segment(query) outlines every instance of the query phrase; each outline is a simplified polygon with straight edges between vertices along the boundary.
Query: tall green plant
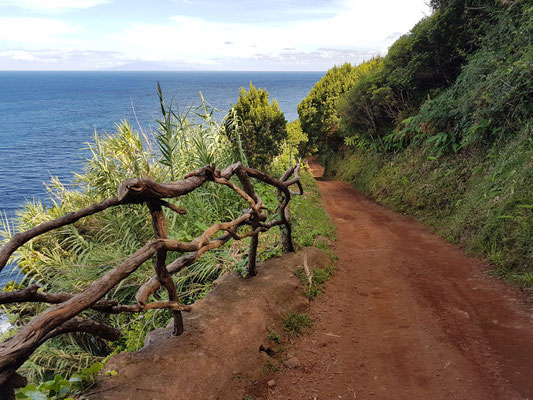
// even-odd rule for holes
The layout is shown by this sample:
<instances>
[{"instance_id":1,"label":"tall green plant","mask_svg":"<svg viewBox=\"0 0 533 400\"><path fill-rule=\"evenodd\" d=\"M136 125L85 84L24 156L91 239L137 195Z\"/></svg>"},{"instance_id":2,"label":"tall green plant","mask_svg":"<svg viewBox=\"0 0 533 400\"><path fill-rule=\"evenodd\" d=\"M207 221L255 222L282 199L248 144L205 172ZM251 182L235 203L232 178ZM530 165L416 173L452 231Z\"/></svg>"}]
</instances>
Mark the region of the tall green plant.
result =
<instances>
[{"instance_id":1,"label":"tall green plant","mask_svg":"<svg viewBox=\"0 0 533 400\"><path fill-rule=\"evenodd\" d=\"M315 151L317 147L321 149L326 148L336 148L342 139L339 135L339 115L337 109L337 102L341 95L349 90L362 75L366 74L368 70L374 69L376 64L380 64L381 60L378 57L356 67L347 62L341 66L336 66L330 69L315 85L305 99L298 104L298 112L301 126L304 132L308 135L309 141L306 149L310 151Z\"/></svg>"},{"instance_id":2,"label":"tall green plant","mask_svg":"<svg viewBox=\"0 0 533 400\"><path fill-rule=\"evenodd\" d=\"M52 206L46 207L40 202L28 202L18 214L15 222L16 230L22 231L107 198L114 197L119 183L130 178L150 177L159 182L182 178L185 173L207 164L226 165L233 162L233 153L228 139L213 117L213 109L202 97L200 106L181 111L173 101L166 103L159 87L162 118L157 131L148 136L137 133L127 122L119 123L114 133L95 134L93 142L88 144L90 154L81 173L76 175L73 184L66 186L55 177L48 186ZM23 285L36 281L48 292L65 292L78 293L145 244L153 235L149 213L143 205L126 205L107 210L41 236L22 247L15 253L15 260L26 275ZM227 220L240 214L247 205L230 190L220 185L207 184L187 196L179 199L179 205L187 209L189 214L182 216L170 212L167 216L170 237L190 241L213 223ZM110 350L104 344L82 334L62 336L48 342L21 368L32 380L51 379L55 373L65 373L96 360ZM176 277L182 300L191 301L223 270L224 264L235 265L235 260L226 249L203 258L195 265ZM126 337L143 337L147 330L167 324L165 318L155 318L140 322L130 315L118 317L97 315L95 311L86 311L98 319L104 318L124 332ZM130 276L111 292L109 296L124 303L135 303L136 290L154 273L150 260L145 265ZM32 316L44 310L46 306L37 302L7 307L16 328L27 323ZM136 344L118 348L135 349L143 345L141 341ZM6 242L14 233L6 229ZM164 317L164 312L153 313Z\"/></svg>"},{"instance_id":3,"label":"tall green plant","mask_svg":"<svg viewBox=\"0 0 533 400\"><path fill-rule=\"evenodd\" d=\"M269 94L265 89L255 88L251 82L248 91L243 88L240 89L238 102L232 107L231 113L237 117L231 119L238 124L233 126L234 129L225 131L228 136L238 147L242 148L247 160L251 166L264 169L268 167L275 156L279 153L282 141L287 137L287 133L286 126L287 122L282 112L279 108L277 101L269 102Z\"/></svg>"}]
</instances>

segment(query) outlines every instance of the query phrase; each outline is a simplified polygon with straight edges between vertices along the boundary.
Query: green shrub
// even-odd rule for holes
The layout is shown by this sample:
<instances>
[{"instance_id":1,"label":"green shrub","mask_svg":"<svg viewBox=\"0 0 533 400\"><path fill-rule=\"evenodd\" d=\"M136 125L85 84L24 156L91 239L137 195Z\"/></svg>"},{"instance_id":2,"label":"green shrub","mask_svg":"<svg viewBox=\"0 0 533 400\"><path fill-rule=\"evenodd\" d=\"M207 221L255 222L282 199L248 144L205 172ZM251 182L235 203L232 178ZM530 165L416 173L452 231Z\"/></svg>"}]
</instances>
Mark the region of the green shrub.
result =
<instances>
[{"instance_id":1,"label":"green shrub","mask_svg":"<svg viewBox=\"0 0 533 400\"><path fill-rule=\"evenodd\" d=\"M307 269L303 267L298 268L295 272L295 274L301 282L304 288L304 294L307 298L311 299L315 298L322 293L323 287L328 280L330 279L334 272L334 265L332 264L324 268L315 268Z\"/></svg>"},{"instance_id":2,"label":"green shrub","mask_svg":"<svg viewBox=\"0 0 533 400\"><path fill-rule=\"evenodd\" d=\"M95 377L102 368L102 363L93 363L89 368L84 368L80 371L74 374L67 380L61 374L56 374L53 379L37 384L29 384L23 388L16 390L16 399L26 400L55 400L64 399L68 396L80 393L94 382ZM71 396L67 399L73 399Z\"/></svg>"},{"instance_id":3,"label":"green shrub","mask_svg":"<svg viewBox=\"0 0 533 400\"><path fill-rule=\"evenodd\" d=\"M269 95L266 89L256 88L250 83L249 91L241 88L238 101L232 108L235 113L234 121L236 121L233 128L229 128L226 132L227 136L235 143L241 146L246 156L249 165L255 168L260 168L264 169L269 166L274 157L280 153L282 143L287 137L287 122L282 111L280 110L276 100L269 104Z\"/></svg>"},{"instance_id":4,"label":"green shrub","mask_svg":"<svg viewBox=\"0 0 533 400\"><path fill-rule=\"evenodd\" d=\"M338 124L339 116L337 110L337 101L342 94L348 91L361 76L380 65L381 60L377 58L369 61L358 66L353 66L348 63L331 68L319 82L317 82L308 95L302 102L298 104L298 112L303 132L309 136L308 150L312 152L317 145L322 150L325 148L336 148L339 144L341 140L338 131Z\"/></svg>"},{"instance_id":5,"label":"green shrub","mask_svg":"<svg viewBox=\"0 0 533 400\"><path fill-rule=\"evenodd\" d=\"M477 144L485 145L514 136L531 117L533 100L533 70L529 62L533 57L533 46L530 39L533 34L533 8L522 3L506 9L499 17L498 21L481 41L483 47L471 56L454 84L436 98L426 101L413 121L413 125L420 137L421 142L425 141L432 153L438 156L446 152L456 152L460 149Z\"/></svg>"},{"instance_id":6,"label":"green shrub","mask_svg":"<svg viewBox=\"0 0 533 400\"><path fill-rule=\"evenodd\" d=\"M267 338L272 341L279 344L281 343L281 337L277 332L273 331L269 331Z\"/></svg>"},{"instance_id":7,"label":"green shrub","mask_svg":"<svg viewBox=\"0 0 533 400\"><path fill-rule=\"evenodd\" d=\"M287 315L283 321L284 327L285 332L290 336L298 336L306 332L310 329L312 325L312 321L308 314L296 312L292 312Z\"/></svg>"}]
</instances>

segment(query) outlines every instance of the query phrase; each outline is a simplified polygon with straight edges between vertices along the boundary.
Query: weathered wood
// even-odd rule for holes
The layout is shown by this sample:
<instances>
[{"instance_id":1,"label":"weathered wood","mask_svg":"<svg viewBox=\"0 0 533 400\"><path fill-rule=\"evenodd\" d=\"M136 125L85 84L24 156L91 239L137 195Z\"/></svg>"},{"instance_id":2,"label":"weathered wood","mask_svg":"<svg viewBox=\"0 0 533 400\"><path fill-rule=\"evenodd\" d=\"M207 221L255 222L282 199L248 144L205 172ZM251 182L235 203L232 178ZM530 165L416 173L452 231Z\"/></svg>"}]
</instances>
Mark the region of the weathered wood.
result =
<instances>
[{"instance_id":1,"label":"weathered wood","mask_svg":"<svg viewBox=\"0 0 533 400\"><path fill-rule=\"evenodd\" d=\"M166 268L166 259L167 251L164 247L156 251L154 267L156 274L162 285L164 285L167 290L169 296L169 300L173 302L178 302L178 297L176 288L172 279ZM152 218L152 223L156 239L167 239L168 236L165 217L162 209L160 203L153 201L147 202ZM183 332L183 319L180 310L173 310L174 329L172 334L175 336L180 336Z\"/></svg>"},{"instance_id":2,"label":"weathered wood","mask_svg":"<svg viewBox=\"0 0 533 400\"><path fill-rule=\"evenodd\" d=\"M292 239L292 228L290 222L290 211L288 206L283 208L283 212L281 209L279 214L283 213L284 217L282 223L280 227L280 232L283 252L295 252L294 247Z\"/></svg>"},{"instance_id":3,"label":"weathered wood","mask_svg":"<svg viewBox=\"0 0 533 400\"><path fill-rule=\"evenodd\" d=\"M13 236L13 238L0 249L0 271L4 268L13 252L28 241L40 235L50 231L75 222L82 218L102 211L110 207L121 204L117 198L112 198L75 212L69 213L62 217L41 224L27 231L18 233Z\"/></svg>"},{"instance_id":4,"label":"weathered wood","mask_svg":"<svg viewBox=\"0 0 533 400\"><path fill-rule=\"evenodd\" d=\"M80 332L89 333L107 340L112 341L118 340L121 335L120 330L101 322L90 319L74 318L65 322L58 327L54 329L41 339L41 344L52 338L63 334L75 332Z\"/></svg>"},{"instance_id":5,"label":"weathered wood","mask_svg":"<svg viewBox=\"0 0 533 400\"><path fill-rule=\"evenodd\" d=\"M116 268L108 272L101 278L92 283L87 289L65 302L59 304L45 311L31 320L28 324L23 327L7 342L0 343L0 387L15 372L40 344L42 339L50 332L92 305L105 296L111 289L137 269L140 265L152 257L163 244L162 240L153 240L144 246Z\"/></svg>"},{"instance_id":6,"label":"weathered wood","mask_svg":"<svg viewBox=\"0 0 533 400\"><path fill-rule=\"evenodd\" d=\"M288 168L285 172L279 179L281 182L285 182L293 173L296 167L297 166L293 166L293 167Z\"/></svg>"},{"instance_id":7,"label":"weathered wood","mask_svg":"<svg viewBox=\"0 0 533 400\"><path fill-rule=\"evenodd\" d=\"M167 266L167 269L170 275L172 275L191 265L203 254L207 251L223 246L226 242L235 237L228 233L216 239L212 240L206 245L201 248L197 251L192 252L177 259ZM162 286L157 276L154 276L140 287L135 296L138 303L142 304L146 303L148 297L156 292ZM237 236L237 240L241 240L246 237L252 236L254 232L248 232Z\"/></svg>"},{"instance_id":8,"label":"weathered wood","mask_svg":"<svg viewBox=\"0 0 533 400\"><path fill-rule=\"evenodd\" d=\"M52 304L58 304L71 299L74 295L65 292L53 293L48 293L39 291L40 287L38 284L33 284L25 288L16 291L4 292L0 292L0 304L8 304L18 302L42 302ZM90 307L91 309L111 313L122 312L112 310L120 304L115 300L102 299Z\"/></svg>"},{"instance_id":9,"label":"weathered wood","mask_svg":"<svg viewBox=\"0 0 533 400\"><path fill-rule=\"evenodd\" d=\"M215 171L215 165L213 164L214 165L209 165L198 168L198 169L188 173L183 177L186 179L193 177L197 177L199 176L206 177L206 179L212 180L213 175L214 177Z\"/></svg>"},{"instance_id":10,"label":"weathered wood","mask_svg":"<svg viewBox=\"0 0 533 400\"><path fill-rule=\"evenodd\" d=\"M0 251L0 270L4 267L15 250L37 236L55 229L75 222L84 217L120 204L147 203L152 216L155 238L115 268L93 283L79 294L41 292L36 284L13 292L0 293L0 305L16 302L43 302L55 305L34 318L9 340L0 344L0 389L6 389L0 395L11 396L14 386L21 383L20 376L15 371L43 341L60 334L77 331L92 333L110 339L118 337L119 331L109 326L92 320L73 318L88 307L105 313L138 312L150 309L171 309L175 315L174 335L184 331L180 311L190 311L190 307L180 304L171 275L191 265L205 252L220 247L231 239L238 240L251 236L249 275L255 275L255 263L259 233L280 225L284 251L293 251L288 203L292 194L304 194L298 175L300 166L290 167L279 180L262 172L234 162L222 171L216 170L214 165L202 167L186 175L183 180L169 183L157 183L148 178L127 180L119 185L117 198L113 198L40 225L25 232L16 234ZM241 216L231 221L214 224L192 241L184 242L168 239L166 224L162 206L182 215L187 211L162 199L182 196L201 186L208 181L227 186L247 201L250 206ZM156 275L140 287L136 295L137 304L130 305L103 298L110 290L154 255ZM267 216L262 212L265 208L260 197L255 193L250 176L276 188L281 198L279 208L281 218L266 222ZM169 301L147 303L148 297L163 285L169 293ZM189 252L166 266L166 255L168 251ZM239 179L242 189L229 180L235 173ZM251 229L243 233L237 233L242 225L251 225ZM296 183L300 192L293 192L288 188ZM212 238L220 231L226 232L217 238Z\"/></svg>"},{"instance_id":11,"label":"weathered wood","mask_svg":"<svg viewBox=\"0 0 533 400\"><path fill-rule=\"evenodd\" d=\"M149 296L155 293L162 285L160 281L156 275L142 285L138 290L135 296L138 304L145 304L147 301ZM198 252L193 252L193 253L183 256L177 259L167 266L167 270L169 274L173 274L178 272L184 268L189 266L193 264L197 259Z\"/></svg>"},{"instance_id":12,"label":"weathered wood","mask_svg":"<svg viewBox=\"0 0 533 400\"><path fill-rule=\"evenodd\" d=\"M89 319L74 318L65 322L61 325L51 331L46 335L40 339L39 345L52 338L62 334L77 332L86 332L110 341L118 340L121 334L120 330L119 330L101 322ZM0 384L0 400L5 399L15 399L15 389L26 386L28 380L17 373L13 373L9 377L3 384ZM13 338L3 343L9 343Z\"/></svg>"},{"instance_id":13,"label":"weathered wood","mask_svg":"<svg viewBox=\"0 0 533 400\"><path fill-rule=\"evenodd\" d=\"M15 389L23 387L27 385L27 379L19 374L15 373L11 375L9 380L2 385L0 385L0 400L15 400Z\"/></svg>"},{"instance_id":14,"label":"weathered wood","mask_svg":"<svg viewBox=\"0 0 533 400\"><path fill-rule=\"evenodd\" d=\"M124 204L129 203L140 203L157 199L178 197L186 194L196 189L204 184L208 180L209 176L205 174L202 176L192 176L183 180L171 183L157 183L152 180L147 178L139 179L133 179L122 182L119 186L118 191L118 198L120 202Z\"/></svg>"},{"instance_id":15,"label":"weathered wood","mask_svg":"<svg viewBox=\"0 0 533 400\"><path fill-rule=\"evenodd\" d=\"M40 287L35 283L23 289L10 292L0 292L0 304L7 304L19 302L39 302L53 304L58 304L71 299L74 295L65 292L55 293L48 293L39 291ZM145 303L132 305L124 304L119 304L117 300L102 299L90 307L90 309L111 314L124 313L122 312L135 313L151 309L160 309L169 308L178 311L190 311L190 307L174 302L158 302L146 304ZM153 278L157 280L158 277Z\"/></svg>"},{"instance_id":16,"label":"weathered wood","mask_svg":"<svg viewBox=\"0 0 533 400\"><path fill-rule=\"evenodd\" d=\"M236 173L239 180L245 192L250 198L255 199L256 203L262 204L262 201L256 193L243 167L241 167L236 169ZM250 242L248 258L248 276L256 276L256 266L257 250L259 242L259 235L257 234L252 236ZM255 210L251 217L251 225L254 232L258 228L260 223L259 214L259 210L252 207Z\"/></svg>"},{"instance_id":17,"label":"weathered wood","mask_svg":"<svg viewBox=\"0 0 533 400\"><path fill-rule=\"evenodd\" d=\"M160 200L160 204L168 208L181 215L187 214L187 210L186 210L175 205L166 201Z\"/></svg>"},{"instance_id":18,"label":"weathered wood","mask_svg":"<svg viewBox=\"0 0 533 400\"><path fill-rule=\"evenodd\" d=\"M282 243L284 252L294 252L294 246L292 242L292 230L290 224L290 214L286 210L289 203L291 194L303 194L303 189L300 182L298 174L300 166L299 164L295 167L289 168L282 176L283 180L279 180L257 170L249 168L244 168L248 176L253 177L277 188L280 194L284 197L280 205L280 217L283 226L280 230ZM292 192L288 189L292 184L297 184L300 190L299 192ZM293 172L296 177L288 181L287 180Z\"/></svg>"},{"instance_id":19,"label":"weathered wood","mask_svg":"<svg viewBox=\"0 0 533 400\"><path fill-rule=\"evenodd\" d=\"M167 239L161 241L162 245L169 251L173 251L190 252L200 250L203 246L207 245L212 237L221 230L225 230L239 226L251 217L252 212L248 212L233 220L228 222L218 223L214 224L208 228L198 237L189 242L184 242L175 240Z\"/></svg>"}]
</instances>

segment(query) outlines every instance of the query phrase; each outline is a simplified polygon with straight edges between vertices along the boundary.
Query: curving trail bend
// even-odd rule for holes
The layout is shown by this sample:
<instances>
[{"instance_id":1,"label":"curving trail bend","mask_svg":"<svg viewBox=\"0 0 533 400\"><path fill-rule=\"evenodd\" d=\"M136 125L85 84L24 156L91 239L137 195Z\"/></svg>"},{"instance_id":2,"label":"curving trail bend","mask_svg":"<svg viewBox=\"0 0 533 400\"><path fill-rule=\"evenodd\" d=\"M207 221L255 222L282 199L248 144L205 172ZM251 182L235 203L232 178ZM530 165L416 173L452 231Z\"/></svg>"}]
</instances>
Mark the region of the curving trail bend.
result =
<instances>
[{"instance_id":1,"label":"curving trail bend","mask_svg":"<svg viewBox=\"0 0 533 400\"><path fill-rule=\"evenodd\" d=\"M441 399L490 400L533 399L533 313L525 295L508 285L487 276L485 263L466 256L461 249L446 242L412 219L393 212L368 200L346 182L320 180L319 184L325 206L337 228L336 250L339 256L336 273L322 296L311 304L310 313L315 322L314 332L298 340L290 351L302 362L298 368L283 370L275 375L275 386L264 389L263 397L270 399L351 399L436 400ZM312 159L311 164L315 176L322 176L322 168Z\"/></svg>"}]
</instances>

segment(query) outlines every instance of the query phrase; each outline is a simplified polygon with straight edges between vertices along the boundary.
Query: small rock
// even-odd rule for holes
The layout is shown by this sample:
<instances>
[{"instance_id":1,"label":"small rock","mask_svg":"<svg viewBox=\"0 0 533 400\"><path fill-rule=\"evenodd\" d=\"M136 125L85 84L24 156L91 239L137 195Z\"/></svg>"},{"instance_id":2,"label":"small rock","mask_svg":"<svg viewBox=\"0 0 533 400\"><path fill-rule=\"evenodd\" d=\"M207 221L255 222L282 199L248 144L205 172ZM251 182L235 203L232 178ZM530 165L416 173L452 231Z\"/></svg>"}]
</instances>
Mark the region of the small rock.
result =
<instances>
[{"instance_id":1,"label":"small rock","mask_svg":"<svg viewBox=\"0 0 533 400\"><path fill-rule=\"evenodd\" d=\"M496 325L498 325L499 321L497 319L493 319L495 320L492 320L492 323Z\"/></svg>"},{"instance_id":2,"label":"small rock","mask_svg":"<svg viewBox=\"0 0 533 400\"><path fill-rule=\"evenodd\" d=\"M450 308L449 310L456 315L468 320L469 318L470 320L470 315L468 312L455 308Z\"/></svg>"},{"instance_id":3,"label":"small rock","mask_svg":"<svg viewBox=\"0 0 533 400\"><path fill-rule=\"evenodd\" d=\"M269 380L267 383L268 386L271 387L275 386L276 384L274 380Z\"/></svg>"},{"instance_id":4,"label":"small rock","mask_svg":"<svg viewBox=\"0 0 533 400\"><path fill-rule=\"evenodd\" d=\"M301 365L300 361L295 357L291 357L284 361L283 365L288 368L292 369L300 367Z\"/></svg>"}]
</instances>

